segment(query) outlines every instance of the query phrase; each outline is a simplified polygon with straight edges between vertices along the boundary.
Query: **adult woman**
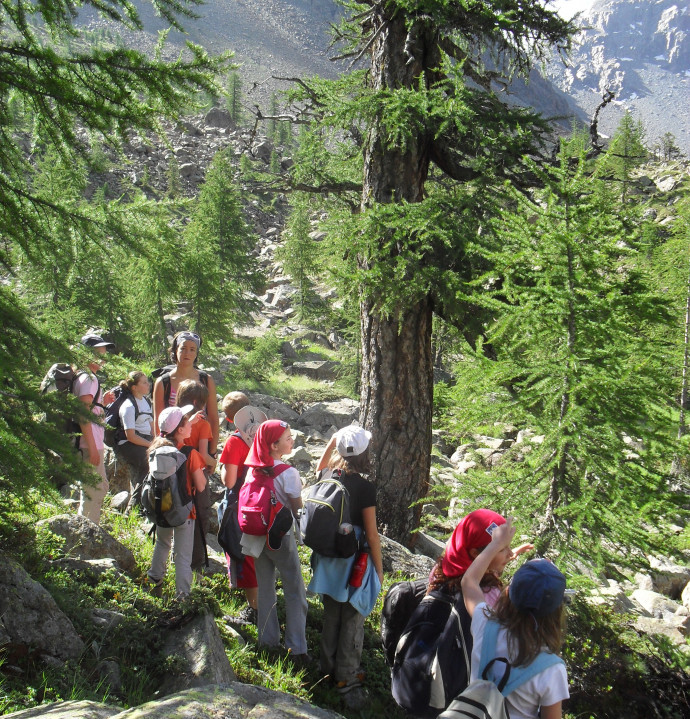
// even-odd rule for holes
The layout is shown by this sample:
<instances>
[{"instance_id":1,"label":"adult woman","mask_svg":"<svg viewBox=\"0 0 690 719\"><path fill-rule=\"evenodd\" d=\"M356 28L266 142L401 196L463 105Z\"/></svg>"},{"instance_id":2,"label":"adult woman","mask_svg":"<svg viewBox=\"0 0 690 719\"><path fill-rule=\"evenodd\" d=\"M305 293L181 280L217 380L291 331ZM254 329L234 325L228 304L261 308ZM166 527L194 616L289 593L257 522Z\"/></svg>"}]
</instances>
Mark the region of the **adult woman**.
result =
<instances>
[{"instance_id":1,"label":"adult woman","mask_svg":"<svg viewBox=\"0 0 690 719\"><path fill-rule=\"evenodd\" d=\"M202 343L201 338L195 333L187 331L181 331L174 336L170 350L170 360L176 365L172 370L160 376L155 382L153 394L154 416L154 431L158 433L158 417L165 407L175 406L178 387L182 381L191 379L206 385L209 393L209 397L206 407L206 418L211 426L212 440L209 449L210 454L215 456L219 437L219 421L215 382L212 377L205 372L197 369L196 364L198 353Z\"/></svg>"},{"instance_id":2,"label":"adult woman","mask_svg":"<svg viewBox=\"0 0 690 719\"><path fill-rule=\"evenodd\" d=\"M128 505L128 509L140 503L142 484L148 473L148 455L147 451L153 439L153 412L147 397L150 390L150 383L145 373L141 371L134 371L129 373L127 378L119 383L122 391L130 395L121 403L119 411L120 421L125 437L119 440L115 448L117 458L132 466L134 472L130 484L130 499Z\"/></svg>"}]
</instances>

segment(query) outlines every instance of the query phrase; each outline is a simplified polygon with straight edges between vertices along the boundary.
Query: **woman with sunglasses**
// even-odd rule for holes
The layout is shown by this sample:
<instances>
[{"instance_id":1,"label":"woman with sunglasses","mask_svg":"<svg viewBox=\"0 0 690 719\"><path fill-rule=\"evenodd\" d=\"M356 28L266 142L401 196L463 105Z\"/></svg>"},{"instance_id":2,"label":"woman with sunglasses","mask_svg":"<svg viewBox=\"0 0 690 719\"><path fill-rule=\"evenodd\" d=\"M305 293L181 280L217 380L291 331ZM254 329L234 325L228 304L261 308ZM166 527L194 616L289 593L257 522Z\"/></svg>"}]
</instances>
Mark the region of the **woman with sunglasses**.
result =
<instances>
[{"instance_id":1,"label":"woman with sunglasses","mask_svg":"<svg viewBox=\"0 0 690 719\"><path fill-rule=\"evenodd\" d=\"M153 389L154 427L157 435L159 431L158 417L165 407L175 406L178 387L183 380L192 380L203 383L208 389L209 398L205 407L205 415L211 427L212 439L208 450L215 458L219 435L219 419L215 383L212 377L195 366L202 341L198 334L188 331L181 331L174 336L170 350L170 360L175 365L173 369L157 378Z\"/></svg>"}]
</instances>

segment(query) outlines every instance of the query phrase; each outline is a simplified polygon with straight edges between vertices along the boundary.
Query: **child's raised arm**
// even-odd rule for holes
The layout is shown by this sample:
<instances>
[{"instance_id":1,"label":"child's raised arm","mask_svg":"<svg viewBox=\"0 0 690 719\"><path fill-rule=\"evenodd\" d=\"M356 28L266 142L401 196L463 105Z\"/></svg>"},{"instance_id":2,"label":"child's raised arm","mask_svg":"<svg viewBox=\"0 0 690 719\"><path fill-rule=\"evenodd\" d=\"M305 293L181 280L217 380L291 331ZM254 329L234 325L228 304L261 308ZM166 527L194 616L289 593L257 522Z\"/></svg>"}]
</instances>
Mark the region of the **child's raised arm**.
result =
<instances>
[{"instance_id":1,"label":"child's raised arm","mask_svg":"<svg viewBox=\"0 0 690 719\"><path fill-rule=\"evenodd\" d=\"M464 601L468 613L472 616L477 605L485 601L485 596L480 583L494 557L503 549L509 546L516 531L512 524L512 517L508 517L506 523L495 527L492 533L491 542L479 553L463 576L461 583Z\"/></svg>"}]
</instances>

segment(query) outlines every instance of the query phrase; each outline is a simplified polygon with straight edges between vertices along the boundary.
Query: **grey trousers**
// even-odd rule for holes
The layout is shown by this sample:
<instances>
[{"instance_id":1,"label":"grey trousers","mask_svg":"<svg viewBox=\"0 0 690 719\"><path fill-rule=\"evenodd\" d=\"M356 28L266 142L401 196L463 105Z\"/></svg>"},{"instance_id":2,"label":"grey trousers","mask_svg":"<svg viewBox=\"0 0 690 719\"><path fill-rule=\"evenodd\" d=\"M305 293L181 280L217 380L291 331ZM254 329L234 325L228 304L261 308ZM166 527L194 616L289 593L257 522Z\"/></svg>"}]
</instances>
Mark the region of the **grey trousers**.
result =
<instances>
[{"instance_id":1,"label":"grey trousers","mask_svg":"<svg viewBox=\"0 0 690 719\"><path fill-rule=\"evenodd\" d=\"M174 540L174 552L173 559L175 566L176 596L181 597L188 595L191 589L192 575L191 561L193 547L195 524L195 520L189 519L178 527L170 528L156 527L156 540L152 558L151 567L148 572L148 576L152 581L157 582L165 576L167 567L167 562Z\"/></svg>"},{"instance_id":2,"label":"grey trousers","mask_svg":"<svg viewBox=\"0 0 690 719\"><path fill-rule=\"evenodd\" d=\"M360 670L360 663L363 647L365 617L362 615L347 602L339 602L324 593L322 597L324 608L324 615L320 646L320 668L323 673L333 676L336 682L348 682L355 679Z\"/></svg>"},{"instance_id":3,"label":"grey trousers","mask_svg":"<svg viewBox=\"0 0 690 719\"><path fill-rule=\"evenodd\" d=\"M260 556L255 559L255 568L258 587L258 626L259 644L277 648L280 643L280 630L276 608L277 599L275 569L279 570L282 581L286 611L285 646L295 655L307 653L306 628L307 603L305 586L302 577L295 536L291 532L283 538L280 549L273 551L265 546Z\"/></svg>"}]
</instances>

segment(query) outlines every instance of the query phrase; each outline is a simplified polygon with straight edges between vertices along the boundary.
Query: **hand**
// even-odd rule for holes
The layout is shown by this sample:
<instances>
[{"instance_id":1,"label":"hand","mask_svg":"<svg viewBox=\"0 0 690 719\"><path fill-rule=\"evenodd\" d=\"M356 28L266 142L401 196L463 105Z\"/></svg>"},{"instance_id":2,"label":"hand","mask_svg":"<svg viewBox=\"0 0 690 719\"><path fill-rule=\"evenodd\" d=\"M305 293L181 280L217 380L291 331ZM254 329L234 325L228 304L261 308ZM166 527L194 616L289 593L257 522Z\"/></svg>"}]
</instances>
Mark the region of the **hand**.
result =
<instances>
[{"instance_id":1,"label":"hand","mask_svg":"<svg viewBox=\"0 0 690 719\"><path fill-rule=\"evenodd\" d=\"M508 516L506 523L495 528L493 531L491 538L491 544L497 545L501 548L510 545L512 539L517 529L513 525L513 518Z\"/></svg>"},{"instance_id":2,"label":"hand","mask_svg":"<svg viewBox=\"0 0 690 719\"><path fill-rule=\"evenodd\" d=\"M530 543L525 543L512 550L512 555L510 560L514 560L520 555L528 551L534 550L534 545Z\"/></svg>"},{"instance_id":3,"label":"hand","mask_svg":"<svg viewBox=\"0 0 690 719\"><path fill-rule=\"evenodd\" d=\"M112 403L115 399L115 395L113 390L109 390L103 394L102 402L104 405L108 405Z\"/></svg>"}]
</instances>

